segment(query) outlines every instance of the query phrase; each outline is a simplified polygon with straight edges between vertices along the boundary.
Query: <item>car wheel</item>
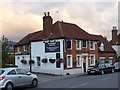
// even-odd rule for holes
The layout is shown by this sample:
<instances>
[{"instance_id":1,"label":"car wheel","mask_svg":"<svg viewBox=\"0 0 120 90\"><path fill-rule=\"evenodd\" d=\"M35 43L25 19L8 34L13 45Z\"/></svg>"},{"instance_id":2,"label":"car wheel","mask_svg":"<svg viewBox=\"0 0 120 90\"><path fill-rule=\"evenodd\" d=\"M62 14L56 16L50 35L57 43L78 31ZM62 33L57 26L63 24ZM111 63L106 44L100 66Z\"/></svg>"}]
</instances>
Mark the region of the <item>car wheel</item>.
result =
<instances>
[{"instance_id":1,"label":"car wheel","mask_svg":"<svg viewBox=\"0 0 120 90\"><path fill-rule=\"evenodd\" d=\"M101 70L101 74L103 75L104 74L104 70Z\"/></svg>"},{"instance_id":2,"label":"car wheel","mask_svg":"<svg viewBox=\"0 0 120 90\"><path fill-rule=\"evenodd\" d=\"M114 73L114 69L112 69L112 73Z\"/></svg>"},{"instance_id":3,"label":"car wheel","mask_svg":"<svg viewBox=\"0 0 120 90\"><path fill-rule=\"evenodd\" d=\"M13 86L12 83L7 83L6 87L5 85L5 90L13 90Z\"/></svg>"},{"instance_id":4,"label":"car wheel","mask_svg":"<svg viewBox=\"0 0 120 90\"><path fill-rule=\"evenodd\" d=\"M33 88L37 87L38 83L37 79L34 79L32 82L31 87L33 87Z\"/></svg>"}]
</instances>

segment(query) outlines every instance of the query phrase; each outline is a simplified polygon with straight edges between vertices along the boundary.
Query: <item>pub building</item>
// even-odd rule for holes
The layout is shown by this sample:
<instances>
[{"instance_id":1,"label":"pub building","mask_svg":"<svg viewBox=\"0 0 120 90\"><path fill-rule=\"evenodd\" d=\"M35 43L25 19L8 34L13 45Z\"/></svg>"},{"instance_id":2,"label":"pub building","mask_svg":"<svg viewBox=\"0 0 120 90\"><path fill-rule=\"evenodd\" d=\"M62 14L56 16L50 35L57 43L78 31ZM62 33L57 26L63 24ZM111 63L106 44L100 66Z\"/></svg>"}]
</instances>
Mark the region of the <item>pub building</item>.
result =
<instances>
[{"instance_id":1,"label":"pub building","mask_svg":"<svg viewBox=\"0 0 120 90\"><path fill-rule=\"evenodd\" d=\"M105 51L104 47L105 49L106 40L105 43L98 39L100 38L97 37L103 37L100 35L96 35L90 34L75 24L71 23L64 22L62 21L58 21L53 24L53 20L49 12L45 12L43 18L43 30L41 30L36 32L30 33L27 35L17 43L16 44L14 50L15 48L15 63L18 67L23 68L29 71L35 72L52 74L61 75L71 74L75 74L87 72L87 69L96 65L96 61L100 59L99 51ZM114 52L108 52L113 61L114 58L115 57L113 57L115 53L113 49L111 50ZM109 57L108 55L107 58Z\"/></svg>"}]
</instances>

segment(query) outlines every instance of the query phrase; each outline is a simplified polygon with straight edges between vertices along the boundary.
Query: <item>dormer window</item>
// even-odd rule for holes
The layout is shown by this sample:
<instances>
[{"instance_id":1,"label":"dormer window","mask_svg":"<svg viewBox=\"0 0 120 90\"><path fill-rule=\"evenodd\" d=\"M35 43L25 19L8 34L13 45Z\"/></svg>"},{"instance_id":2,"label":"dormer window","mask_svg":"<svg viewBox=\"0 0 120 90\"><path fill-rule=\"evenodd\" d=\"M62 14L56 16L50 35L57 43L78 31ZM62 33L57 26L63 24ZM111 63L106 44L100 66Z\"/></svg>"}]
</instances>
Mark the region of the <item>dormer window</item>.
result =
<instances>
[{"instance_id":1,"label":"dormer window","mask_svg":"<svg viewBox=\"0 0 120 90\"><path fill-rule=\"evenodd\" d=\"M68 40L66 41L67 45L67 50L71 50L72 48L72 40Z\"/></svg>"},{"instance_id":2,"label":"dormer window","mask_svg":"<svg viewBox=\"0 0 120 90\"><path fill-rule=\"evenodd\" d=\"M101 51L104 51L104 45L105 44L101 43L100 47L99 47Z\"/></svg>"}]
</instances>

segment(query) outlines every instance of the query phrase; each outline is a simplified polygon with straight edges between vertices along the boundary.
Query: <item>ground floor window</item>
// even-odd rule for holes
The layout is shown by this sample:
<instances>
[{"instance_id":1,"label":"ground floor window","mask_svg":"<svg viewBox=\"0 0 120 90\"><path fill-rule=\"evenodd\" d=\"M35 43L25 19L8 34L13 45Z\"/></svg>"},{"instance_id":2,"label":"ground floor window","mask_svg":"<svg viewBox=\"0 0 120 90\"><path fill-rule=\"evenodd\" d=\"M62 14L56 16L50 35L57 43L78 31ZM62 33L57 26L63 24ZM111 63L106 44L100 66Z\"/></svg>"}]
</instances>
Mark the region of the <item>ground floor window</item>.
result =
<instances>
[{"instance_id":1,"label":"ground floor window","mask_svg":"<svg viewBox=\"0 0 120 90\"><path fill-rule=\"evenodd\" d=\"M112 59L109 59L109 63L112 64Z\"/></svg>"},{"instance_id":2,"label":"ground floor window","mask_svg":"<svg viewBox=\"0 0 120 90\"><path fill-rule=\"evenodd\" d=\"M72 55L67 55L67 68L71 68L72 66Z\"/></svg>"},{"instance_id":3,"label":"ground floor window","mask_svg":"<svg viewBox=\"0 0 120 90\"><path fill-rule=\"evenodd\" d=\"M78 55L76 57L76 65L77 67L81 67L81 57L82 56Z\"/></svg>"},{"instance_id":4,"label":"ground floor window","mask_svg":"<svg viewBox=\"0 0 120 90\"><path fill-rule=\"evenodd\" d=\"M41 66L40 57L37 57L37 66Z\"/></svg>"},{"instance_id":5,"label":"ground floor window","mask_svg":"<svg viewBox=\"0 0 120 90\"><path fill-rule=\"evenodd\" d=\"M95 55L90 55L90 65L95 65Z\"/></svg>"}]
</instances>

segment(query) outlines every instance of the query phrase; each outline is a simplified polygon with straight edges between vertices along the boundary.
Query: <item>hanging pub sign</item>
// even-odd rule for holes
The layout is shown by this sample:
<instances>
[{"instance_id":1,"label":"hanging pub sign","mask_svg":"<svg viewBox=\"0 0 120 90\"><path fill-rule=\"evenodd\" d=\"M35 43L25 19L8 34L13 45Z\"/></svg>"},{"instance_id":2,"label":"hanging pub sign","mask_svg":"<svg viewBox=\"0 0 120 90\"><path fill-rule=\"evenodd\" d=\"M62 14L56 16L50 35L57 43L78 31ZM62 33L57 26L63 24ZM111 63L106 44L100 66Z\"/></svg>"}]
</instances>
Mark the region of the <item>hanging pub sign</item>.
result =
<instances>
[{"instance_id":1,"label":"hanging pub sign","mask_svg":"<svg viewBox=\"0 0 120 90\"><path fill-rule=\"evenodd\" d=\"M45 53L56 52L60 52L60 42L49 42L45 43Z\"/></svg>"}]
</instances>

